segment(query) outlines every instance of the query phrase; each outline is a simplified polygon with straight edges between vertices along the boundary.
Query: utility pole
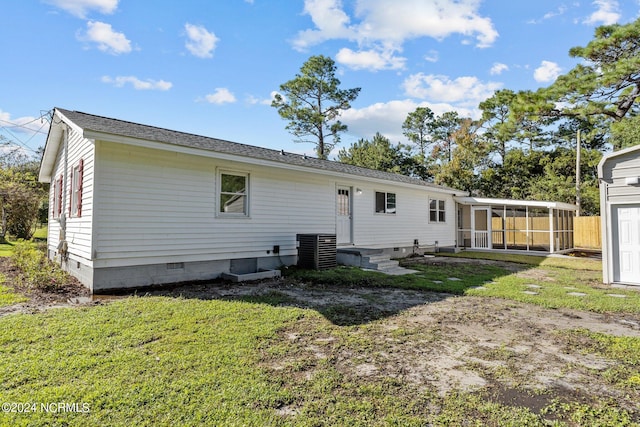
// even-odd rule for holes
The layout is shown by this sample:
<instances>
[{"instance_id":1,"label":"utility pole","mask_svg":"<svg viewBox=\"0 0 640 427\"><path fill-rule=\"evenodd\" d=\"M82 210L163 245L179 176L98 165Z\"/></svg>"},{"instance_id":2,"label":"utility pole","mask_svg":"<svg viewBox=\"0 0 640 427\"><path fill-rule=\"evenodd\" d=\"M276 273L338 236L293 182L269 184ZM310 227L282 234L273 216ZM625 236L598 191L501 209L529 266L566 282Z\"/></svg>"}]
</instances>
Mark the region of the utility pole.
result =
<instances>
[{"instance_id":1,"label":"utility pole","mask_svg":"<svg viewBox=\"0 0 640 427\"><path fill-rule=\"evenodd\" d=\"M581 133L580 129L577 130L576 145L576 205L577 207L576 216L579 217L581 212L581 206L580 183L580 178L581 148Z\"/></svg>"}]
</instances>

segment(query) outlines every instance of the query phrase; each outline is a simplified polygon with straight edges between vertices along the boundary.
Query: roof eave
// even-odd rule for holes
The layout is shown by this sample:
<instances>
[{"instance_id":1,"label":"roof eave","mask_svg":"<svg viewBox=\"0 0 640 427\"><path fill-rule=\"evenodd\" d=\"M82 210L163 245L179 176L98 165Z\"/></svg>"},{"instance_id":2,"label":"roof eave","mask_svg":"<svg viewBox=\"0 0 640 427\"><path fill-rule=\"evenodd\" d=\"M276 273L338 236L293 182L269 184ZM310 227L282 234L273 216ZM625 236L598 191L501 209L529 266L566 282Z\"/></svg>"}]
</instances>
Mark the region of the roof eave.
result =
<instances>
[{"instance_id":1,"label":"roof eave","mask_svg":"<svg viewBox=\"0 0 640 427\"><path fill-rule=\"evenodd\" d=\"M99 131L84 129L83 136L88 139L105 141L130 145L153 149L160 149L168 151L232 161L279 168L289 170L305 172L313 171L319 174L326 175L337 176L347 179L357 178L364 181L390 185L395 185L410 188L423 188L436 193L443 193L458 196L468 195L468 193L463 191L435 185L422 185L415 183L388 180L383 178L378 178L317 168L310 166L294 165L289 163L237 154L223 153L223 152L179 145L171 143L138 138Z\"/></svg>"},{"instance_id":2,"label":"roof eave","mask_svg":"<svg viewBox=\"0 0 640 427\"><path fill-rule=\"evenodd\" d=\"M541 207L559 209L572 210L577 211L577 206L567 203L561 202L541 201L519 200L505 199L489 198L467 197L455 197L455 200L459 203L465 205L496 205L519 206Z\"/></svg>"},{"instance_id":3,"label":"roof eave","mask_svg":"<svg viewBox=\"0 0 640 427\"><path fill-rule=\"evenodd\" d=\"M52 121L50 125L48 134L45 143L44 151L41 159L38 177L39 182L50 183L53 173L53 169L55 165L56 156L59 149L62 135L62 128L58 122L56 125L56 115L59 114L55 108L52 117Z\"/></svg>"},{"instance_id":4,"label":"roof eave","mask_svg":"<svg viewBox=\"0 0 640 427\"><path fill-rule=\"evenodd\" d=\"M597 168L598 174L598 178L603 179L604 164L611 159L617 157L622 156L635 151L640 150L640 145L634 145L636 146L629 147L621 150L608 153L603 156L598 164Z\"/></svg>"}]
</instances>

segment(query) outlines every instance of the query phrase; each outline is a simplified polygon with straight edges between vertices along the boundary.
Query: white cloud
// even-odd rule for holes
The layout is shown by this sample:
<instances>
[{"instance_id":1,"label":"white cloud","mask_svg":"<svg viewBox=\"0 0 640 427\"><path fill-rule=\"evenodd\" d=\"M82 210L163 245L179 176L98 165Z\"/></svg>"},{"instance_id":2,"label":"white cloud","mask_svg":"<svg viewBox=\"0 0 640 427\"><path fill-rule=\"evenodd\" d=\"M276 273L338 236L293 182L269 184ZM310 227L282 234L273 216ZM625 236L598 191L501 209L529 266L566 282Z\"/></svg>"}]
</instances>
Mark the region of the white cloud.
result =
<instances>
[{"instance_id":1,"label":"white cloud","mask_svg":"<svg viewBox=\"0 0 640 427\"><path fill-rule=\"evenodd\" d=\"M130 42L123 33L114 31L111 25L97 21L87 21L87 29L85 33L78 36L79 40L96 43L99 50L115 55L132 52L131 42Z\"/></svg>"},{"instance_id":2,"label":"white cloud","mask_svg":"<svg viewBox=\"0 0 640 427\"><path fill-rule=\"evenodd\" d=\"M266 105L270 106L275 97L276 94L280 93L276 91L272 91L270 94L270 98L265 99L263 98L259 98L251 95L247 97L247 102L252 105ZM284 99L284 95L280 94L281 95Z\"/></svg>"},{"instance_id":3,"label":"white cloud","mask_svg":"<svg viewBox=\"0 0 640 427\"><path fill-rule=\"evenodd\" d=\"M340 0L305 0L304 9L304 13L310 16L317 29L310 29L299 32L297 37L293 41L293 46L298 50L305 50L309 47L331 39L351 39L355 37L355 32L347 26L350 22L349 16L342 9L342 5Z\"/></svg>"},{"instance_id":4,"label":"white cloud","mask_svg":"<svg viewBox=\"0 0 640 427\"><path fill-rule=\"evenodd\" d=\"M556 10L549 12L545 13L541 19L532 19L527 22L527 23L532 24L538 24L546 20L548 20L553 18L557 16L560 16L566 13L568 9L565 5L560 5Z\"/></svg>"},{"instance_id":5,"label":"white cloud","mask_svg":"<svg viewBox=\"0 0 640 427\"><path fill-rule=\"evenodd\" d=\"M544 20L550 19L554 17L563 15L567 10L567 7L563 5L560 5L556 11L549 12L544 15L543 18Z\"/></svg>"},{"instance_id":6,"label":"white cloud","mask_svg":"<svg viewBox=\"0 0 640 427\"><path fill-rule=\"evenodd\" d=\"M305 0L304 13L310 16L316 28L299 32L293 42L293 46L299 50L305 50L312 46L331 39L344 39L357 42L359 46L369 47L373 46L380 50L401 50L403 44L406 40L424 37L431 37L439 40L454 34L460 34L466 37L475 38L477 47L487 47L492 45L498 35L490 18L480 16L478 12L480 2L476 0L443 0L439 1L407 0L396 2L390 8L388 0L356 0L354 18L360 21L352 24L352 18L344 11L341 0Z\"/></svg>"},{"instance_id":7,"label":"white cloud","mask_svg":"<svg viewBox=\"0 0 640 427\"><path fill-rule=\"evenodd\" d=\"M8 156L7 160L14 158L25 158L27 159L32 157L33 153L28 151L28 149L20 145L18 145L9 141L0 141L0 160L3 160L3 156Z\"/></svg>"},{"instance_id":8,"label":"white cloud","mask_svg":"<svg viewBox=\"0 0 640 427\"><path fill-rule=\"evenodd\" d=\"M442 102L455 104L461 107L470 108L475 108L482 101L493 95L494 92L502 87L502 83L494 82L481 82L477 77L467 76L459 77L452 80L448 76L438 75L426 75L422 73L417 73L406 78L403 84L404 89L407 95L415 98L428 100L431 102Z\"/></svg>"},{"instance_id":9,"label":"white cloud","mask_svg":"<svg viewBox=\"0 0 640 427\"><path fill-rule=\"evenodd\" d=\"M436 63L434 62L438 62L439 58L439 52L435 50L430 50L424 58L426 61Z\"/></svg>"},{"instance_id":10,"label":"white cloud","mask_svg":"<svg viewBox=\"0 0 640 427\"><path fill-rule=\"evenodd\" d=\"M219 40L213 32L209 32L204 26L193 25L186 22L185 29L188 40L185 44L190 53L199 58L209 58L213 57L213 50L215 49L216 45Z\"/></svg>"},{"instance_id":11,"label":"white cloud","mask_svg":"<svg viewBox=\"0 0 640 427\"><path fill-rule=\"evenodd\" d=\"M479 110L459 107L446 103L416 102L410 99L403 100L394 100L383 103L376 103L360 109L354 108L344 111L341 115L341 121L348 125L348 130L349 134L358 138L370 138L378 131L393 142L408 142L402 133L402 124L410 112L414 111L418 107L429 107L437 116L449 111L456 111L463 117L479 118Z\"/></svg>"},{"instance_id":12,"label":"white cloud","mask_svg":"<svg viewBox=\"0 0 640 427\"><path fill-rule=\"evenodd\" d=\"M46 2L66 11L77 17L84 19L89 11L94 10L103 14L112 14L117 8L119 0L46 0Z\"/></svg>"},{"instance_id":13,"label":"white cloud","mask_svg":"<svg viewBox=\"0 0 640 427\"><path fill-rule=\"evenodd\" d=\"M18 132L29 135L32 135L36 133L46 133L49 126L48 122L42 118L38 118L30 116L26 116L14 118L11 117L11 114L0 109L0 127L8 130L11 132Z\"/></svg>"},{"instance_id":14,"label":"white cloud","mask_svg":"<svg viewBox=\"0 0 640 427\"><path fill-rule=\"evenodd\" d=\"M497 63L494 63L490 70L490 74L493 75L499 75L503 72L509 70L509 67L505 64L495 62Z\"/></svg>"},{"instance_id":15,"label":"white cloud","mask_svg":"<svg viewBox=\"0 0 640 427\"><path fill-rule=\"evenodd\" d=\"M221 105L227 103L232 103L236 102L236 97L226 88L216 88L213 94L206 95L204 99L208 102L214 104Z\"/></svg>"},{"instance_id":16,"label":"white cloud","mask_svg":"<svg viewBox=\"0 0 640 427\"><path fill-rule=\"evenodd\" d=\"M585 24L594 25L609 25L617 23L621 17L618 1L616 0L595 0L592 4L597 7L597 10L590 15L584 22Z\"/></svg>"},{"instance_id":17,"label":"white cloud","mask_svg":"<svg viewBox=\"0 0 640 427\"><path fill-rule=\"evenodd\" d=\"M356 52L348 48L343 48L336 54L336 61L350 68L358 70L359 69L379 70L390 69L403 69L407 58L392 55L394 51L381 52L374 50L367 50Z\"/></svg>"},{"instance_id":18,"label":"white cloud","mask_svg":"<svg viewBox=\"0 0 640 427\"><path fill-rule=\"evenodd\" d=\"M101 82L111 84L116 87L122 87L127 84L131 84L135 90L154 90L167 91L172 87L172 83L162 80L155 80L149 79L145 80L141 80L134 76L118 76L114 78L107 76L102 76Z\"/></svg>"},{"instance_id":19,"label":"white cloud","mask_svg":"<svg viewBox=\"0 0 640 427\"><path fill-rule=\"evenodd\" d=\"M384 103L376 103L363 108L352 108L341 113L341 121L347 124L349 134L353 134L363 138L371 138L377 131L389 138L393 143L403 139L402 130L401 126L406 118L408 113L415 110L419 104L407 99L408 100L395 100Z\"/></svg>"},{"instance_id":20,"label":"white cloud","mask_svg":"<svg viewBox=\"0 0 640 427\"><path fill-rule=\"evenodd\" d=\"M538 82L544 83L554 81L561 73L561 69L558 64L550 61L543 60L540 66L534 70L534 79Z\"/></svg>"},{"instance_id":21,"label":"white cloud","mask_svg":"<svg viewBox=\"0 0 640 427\"><path fill-rule=\"evenodd\" d=\"M359 34L364 38L391 41L402 41L413 38L426 37L441 39L454 34L459 34L476 38L478 47L488 47L494 42L498 35L490 19L478 15L479 1L475 0L444 0L440 1L406 0L394 3L393 7L389 7L388 0L358 0L356 7L356 15L365 17L359 28Z\"/></svg>"}]
</instances>

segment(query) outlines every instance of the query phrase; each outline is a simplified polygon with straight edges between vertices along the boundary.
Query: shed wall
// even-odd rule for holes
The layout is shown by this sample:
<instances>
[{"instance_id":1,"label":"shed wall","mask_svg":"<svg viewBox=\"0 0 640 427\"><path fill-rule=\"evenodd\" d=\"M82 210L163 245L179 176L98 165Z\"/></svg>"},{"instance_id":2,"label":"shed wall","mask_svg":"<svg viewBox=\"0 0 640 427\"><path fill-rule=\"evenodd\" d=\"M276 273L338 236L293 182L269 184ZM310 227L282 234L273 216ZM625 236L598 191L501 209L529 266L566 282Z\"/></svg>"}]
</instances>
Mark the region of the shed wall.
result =
<instances>
[{"instance_id":1,"label":"shed wall","mask_svg":"<svg viewBox=\"0 0 640 427\"><path fill-rule=\"evenodd\" d=\"M601 163L601 183L600 187L601 199L602 234L603 268L603 281L608 284L617 283L620 269L618 226L618 209L640 204L640 185L631 185L626 183L627 178L640 178L640 149L632 149L626 153L613 155L609 157L605 157ZM634 282L630 283L640 285L640 277Z\"/></svg>"}]
</instances>

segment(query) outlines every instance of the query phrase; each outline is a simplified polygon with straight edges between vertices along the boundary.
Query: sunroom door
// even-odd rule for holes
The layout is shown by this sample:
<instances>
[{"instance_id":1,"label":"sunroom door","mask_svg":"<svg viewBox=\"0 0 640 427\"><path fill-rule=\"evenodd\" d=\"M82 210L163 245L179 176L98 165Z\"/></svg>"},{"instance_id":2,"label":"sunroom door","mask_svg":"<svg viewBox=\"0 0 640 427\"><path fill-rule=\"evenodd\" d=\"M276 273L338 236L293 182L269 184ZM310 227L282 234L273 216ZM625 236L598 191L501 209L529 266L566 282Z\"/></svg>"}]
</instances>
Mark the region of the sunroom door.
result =
<instances>
[{"instance_id":1,"label":"sunroom door","mask_svg":"<svg viewBox=\"0 0 640 427\"><path fill-rule=\"evenodd\" d=\"M471 223L472 231L472 249L491 249L492 247L490 238L491 234L491 209L488 207L472 207Z\"/></svg>"}]
</instances>

